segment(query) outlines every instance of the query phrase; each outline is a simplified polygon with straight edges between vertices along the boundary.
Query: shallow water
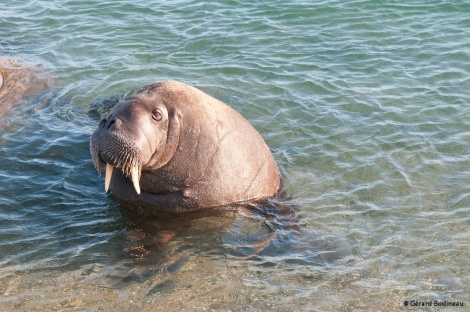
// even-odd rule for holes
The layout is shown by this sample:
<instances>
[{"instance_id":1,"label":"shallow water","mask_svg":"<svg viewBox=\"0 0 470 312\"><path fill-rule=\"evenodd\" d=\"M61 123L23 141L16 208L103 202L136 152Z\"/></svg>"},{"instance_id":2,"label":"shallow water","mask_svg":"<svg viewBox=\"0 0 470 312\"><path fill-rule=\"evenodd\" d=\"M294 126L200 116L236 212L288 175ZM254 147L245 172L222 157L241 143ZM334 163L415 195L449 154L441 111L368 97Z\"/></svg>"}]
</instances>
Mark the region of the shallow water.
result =
<instances>
[{"instance_id":1,"label":"shallow water","mask_svg":"<svg viewBox=\"0 0 470 312\"><path fill-rule=\"evenodd\" d=\"M131 311L228 310L314 311L425 310L466 311L470 305L470 230L470 104L470 4L463 1L417 1L407 4L397 1L291 1L77 1L17 1L0 10L0 54L40 65L54 75L54 84L37 97L23 100L2 118L0 136L0 310L15 311L127 310ZM104 182L94 169L88 149L88 138L99 122L89 111L107 100L128 94L148 83L163 79L179 80L195 86L236 108L258 129L270 147L281 170L285 191L293 196L291 203L298 208L300 232L287 226L271 239L272 229L260 214L226 212L212 215L162 219L159 223L139 223L104 190ZM353 257L356 261L322 261L330 253ZM439 307L434 304L443 301L462 302L464 307ZM432 302L430 307L413 307L415 301ZM173 234L161 225L179 228Z\"/></svg>"}]
</instances>

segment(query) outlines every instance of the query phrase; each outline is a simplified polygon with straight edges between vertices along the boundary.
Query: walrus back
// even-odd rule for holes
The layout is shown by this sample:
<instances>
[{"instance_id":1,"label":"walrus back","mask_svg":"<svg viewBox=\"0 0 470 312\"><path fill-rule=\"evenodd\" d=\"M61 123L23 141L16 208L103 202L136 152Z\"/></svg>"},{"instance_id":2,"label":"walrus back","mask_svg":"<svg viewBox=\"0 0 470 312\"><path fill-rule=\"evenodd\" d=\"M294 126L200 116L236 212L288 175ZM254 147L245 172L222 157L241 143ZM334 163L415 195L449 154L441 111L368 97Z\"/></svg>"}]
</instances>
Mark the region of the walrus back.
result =
<instances>
[{"instance_id":1,"label":"walrus back","mask_svg":"<svg viewBox=\"0 0 470 312\"><path fill-rule=\"evenodd\" d=\"M183 128L179 151L174 157L168 169L179 168L192 164L198 164L188 171L186 194L196 199L198 206L210 207L245 201L262 199L273 196L279 190L280 182L280 175L275 161L263 138L253 126L239 113L228 105L193 87L176 82L171 82L173 90L184 91L184 96L178 99L179 109L183 119Z\"/></svg>"}]
</instances>

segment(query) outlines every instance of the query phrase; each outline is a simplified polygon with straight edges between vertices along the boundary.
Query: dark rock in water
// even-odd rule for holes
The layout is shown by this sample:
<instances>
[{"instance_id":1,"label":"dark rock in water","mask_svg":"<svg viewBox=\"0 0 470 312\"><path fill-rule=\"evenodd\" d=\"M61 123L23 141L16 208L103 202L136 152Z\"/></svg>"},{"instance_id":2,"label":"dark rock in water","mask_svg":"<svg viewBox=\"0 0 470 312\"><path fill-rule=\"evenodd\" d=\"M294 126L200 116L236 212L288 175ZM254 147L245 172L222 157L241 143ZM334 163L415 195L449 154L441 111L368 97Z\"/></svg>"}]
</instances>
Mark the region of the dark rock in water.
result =
<instances>
[{"instance_id":1,"label":"dark rock in water","mask_svg":"<svg viewBox=\"0 0 470 312\"><path fill-rule=\"evenodd\" d=\"M121 94L105 99L99 99L92 103L88 112L88 116L93 119L95 120L99 120L103 117L101 116L107 114L120 100L124 98L127 94Z\"/></svg>"}]
</instances>

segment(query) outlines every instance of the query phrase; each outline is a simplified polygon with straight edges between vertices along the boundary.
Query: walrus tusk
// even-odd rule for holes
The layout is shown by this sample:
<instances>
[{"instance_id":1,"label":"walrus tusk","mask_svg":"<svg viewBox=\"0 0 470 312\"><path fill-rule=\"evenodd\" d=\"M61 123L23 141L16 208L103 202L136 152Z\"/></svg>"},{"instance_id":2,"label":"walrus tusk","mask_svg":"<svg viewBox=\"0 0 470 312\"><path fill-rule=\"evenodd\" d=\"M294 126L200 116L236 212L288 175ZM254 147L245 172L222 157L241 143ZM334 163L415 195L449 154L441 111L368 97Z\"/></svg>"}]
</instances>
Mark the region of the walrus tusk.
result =
<instances>
[{"instance_id":1,"label":"walrus tusk","mask_svg":"<svg viewBox=\"0 0 470 312\"><path fill-rule=\"evenodd\" d=\"M105 184L105 192L107 192L108 191L111 179L113 170L114 168L113 166L107 163L106 167Z\"/></svg>"},{"instance_id":2,"label":"walrus tusk","mask_svg":"<svg viewBox=\"0 0 470 312\"><path fill-rule=\"evenodd\" d=\"M3 84L3 75L0 71L0 90L2 88Z\"/></svg>"},{"instance_id":3,"label":"walrus tusk","mask_svg":"<svg viewBox=\"0 0 470 312\"><path fill-rule=\"evenodd\" d=\"M140 192L139 177L139 170L138 166L133 166L131 170L131 179L134 186L135 190L137 194L140 194L141 190Z\"/></svg>"},{"instance_id":4,"label":"walrus tusk","mask_svg":"<svg viewBox=\"0 0 470 312\"><path fill-rule=\"evenodd\" d=\"M134 166L131 170L131 179L134 187L137 194L140 194L139 175L139 170L137 166ZM105 191L108 192L110 183L111 180L114 167L110 164L106 163L105 187Z\"/></svg>"}]
</instances>

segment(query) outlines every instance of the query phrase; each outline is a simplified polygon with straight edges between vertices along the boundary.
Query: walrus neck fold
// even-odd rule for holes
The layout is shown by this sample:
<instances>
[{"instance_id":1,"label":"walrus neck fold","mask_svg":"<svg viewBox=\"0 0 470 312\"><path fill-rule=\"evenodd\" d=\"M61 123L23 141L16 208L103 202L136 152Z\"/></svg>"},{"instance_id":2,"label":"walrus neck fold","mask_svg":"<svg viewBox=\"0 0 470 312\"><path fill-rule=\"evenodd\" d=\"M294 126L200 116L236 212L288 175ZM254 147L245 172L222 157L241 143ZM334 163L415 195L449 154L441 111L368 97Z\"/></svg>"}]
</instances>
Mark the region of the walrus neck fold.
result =
<instances>
[{"instance_id":1,"label":"walrus neck fold","mask_svg":"<svg viewBox=\"0 0 470 312\"><path fill-rule=\"evenodd\" d=\"M170 161L178 148L180 139L181 127L180 117L176 109L173 108L168 110L168 126L167 137L165 147L163 151L156 151L152 156L151 161L146 165L153 170L158 169L162 167Z\"/></svg>"}]
</instances>

